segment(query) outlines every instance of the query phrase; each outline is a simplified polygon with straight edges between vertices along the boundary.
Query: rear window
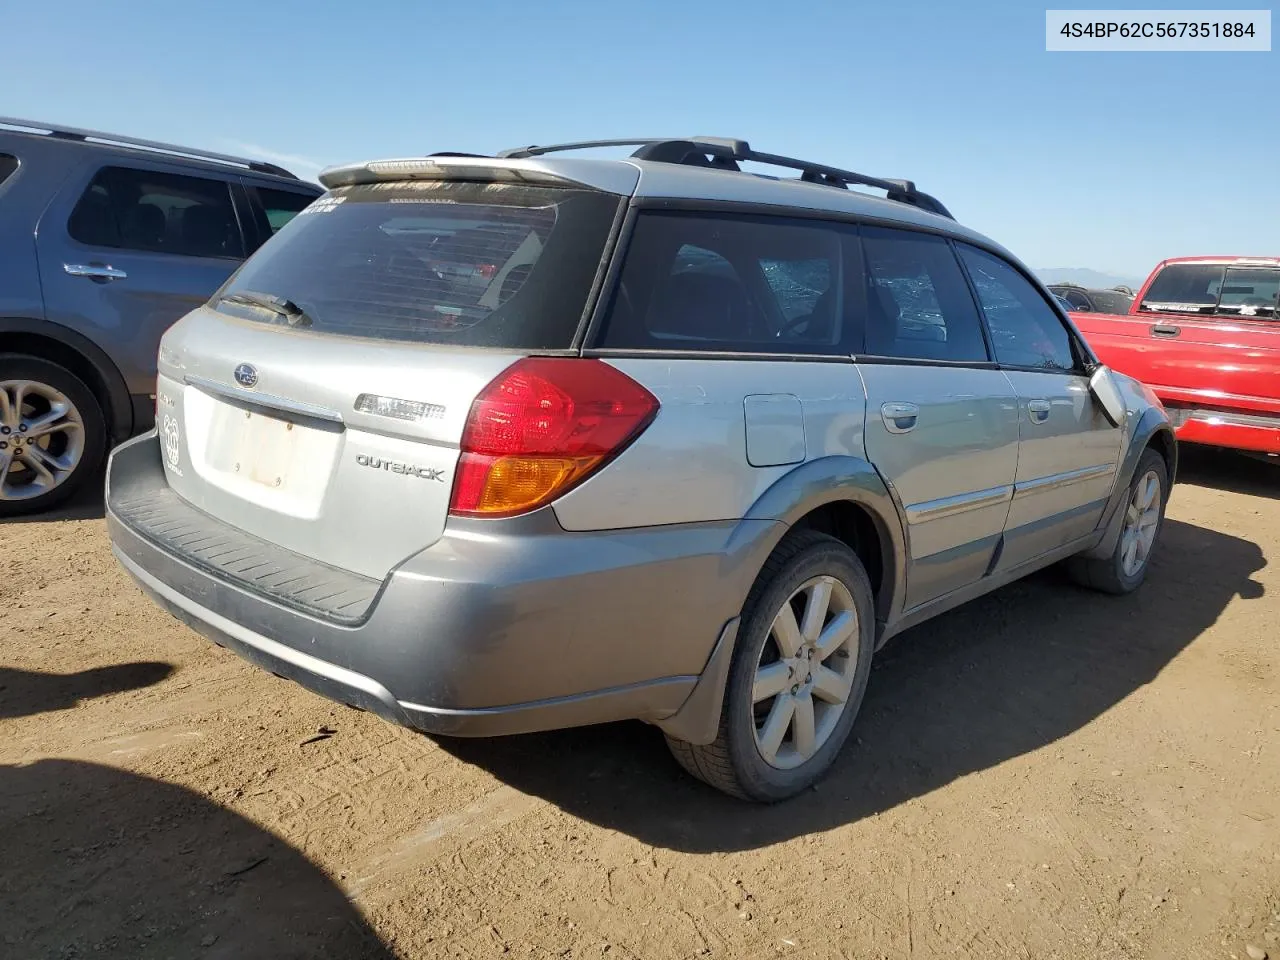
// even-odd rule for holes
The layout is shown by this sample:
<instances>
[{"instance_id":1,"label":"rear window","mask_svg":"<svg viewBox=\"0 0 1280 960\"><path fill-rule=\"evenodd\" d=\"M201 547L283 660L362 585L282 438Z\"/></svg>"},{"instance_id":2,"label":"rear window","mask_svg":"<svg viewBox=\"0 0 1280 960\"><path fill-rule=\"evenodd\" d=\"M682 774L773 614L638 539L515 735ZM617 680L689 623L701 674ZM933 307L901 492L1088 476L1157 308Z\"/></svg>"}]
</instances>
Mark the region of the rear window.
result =
<instances>
[{"instance_id":1,"label":"rear window","mask_svg":"<svg viewBox=\"0 0 1280 960\"><path fill-rule=\"evenodd\" d=\"M1116 315L1123 315L1129 312L1133 298L1117 291L1094 291L1090 294L1093 300L1093 304L1097 311L1104 313Z\"/></svg>"},{"instance_id":2,"label":"rear window","mask_svg":"<svg viewBox=\"0 0 1280 960\"><path fill-rule=\"evenodd\" d=\"M1275 318L1277 314L1277 299L1280 292L1280 268L1185 263L1168 265L1160 271L1143 298L1140 309L1145 312L1168 313L1193 313L1222 316Z\"/></svg>"},{"instance_id":3,"label":"rear window","mask_svg":"<svg viewBox=\"0 0 1280 960\"><path fill-rule=\"evenodd\" d=\"M462 346L520 349L560 349L569 347L580 322L621 198L587 189L450 182L421 182L365 185L335 189L296 215L214 297L217 309L264 322L288 322L275 313L217 299L234 294L258 294L289 301L308 316L312 331L370 338Z\"/></svg>"},{"instance_id":4,"label":"rear window","mask_svg":"<svg viewBox=\"0 0 1280 960\"><path fill-rule=\"evenodd\" d=\"M18 161L16 157L10 154L0 153L0 185L18 168Z\"/></svg>"}]
</instances>

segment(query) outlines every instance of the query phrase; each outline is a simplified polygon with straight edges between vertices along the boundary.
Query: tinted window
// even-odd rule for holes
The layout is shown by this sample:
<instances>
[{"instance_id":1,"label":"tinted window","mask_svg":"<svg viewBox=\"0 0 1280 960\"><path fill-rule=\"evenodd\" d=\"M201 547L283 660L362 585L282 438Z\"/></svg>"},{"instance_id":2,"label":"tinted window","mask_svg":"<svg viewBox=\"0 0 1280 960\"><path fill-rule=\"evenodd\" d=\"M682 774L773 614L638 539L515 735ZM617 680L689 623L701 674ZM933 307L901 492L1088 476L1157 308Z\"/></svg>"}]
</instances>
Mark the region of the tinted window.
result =
<instances>
[{"instance_id":1,"label":"tinted window","mask_svg":"<svg viewBox=\"0 0 1280 960\"><path fill-rule=\"evenodd\" d=\"M1277 301L1280 294L1280 268L1227 267L1216 312L1221 315L1274 318L1277 314Z\"/></svg>"},{"instance_id":2,"label":"tinted window","mask_svg":"<svg viewBox=\"0 0 1280 960\"><path fill-rule=\"evenodd\" d=\"M978 249L961 244L958 248L972 279L989 328L997 361L1007 365L1058 370L1073 370L1076 364L1070 335L1057 314L1034 286L1016 269L1001 259Z\"/></svg>"},{"instance_id":3,"label":"tinted window","mask_svg":"<svg viewBox=\"0 0 1280 960\"><path fill-rule=\"evenodd\" d=\"M109 166L100 170L79 200L68 222L70 236L87 245L204 257L243 257L241 236L233 208L228 184L223 181Z\"/></svg>"},{"instance_id":4,"label":"tinted window","mask_svg":"<svg viewBox=\"0 0 1280 960\"><path fill-rule=\"evenodd\" d=\"M962 273L947 242L931 235L885 228L864 228L862 232L868 279L867 353L874 356L967 362L988 361L979 316Z\"/></svg>"},{"instance_id":5,"label":"tinted window","mask_svg":"<svg viewBox=\"0 0 1280 960\"><path fill-rule=\"evenodd\" d=\"M1146 292L1140 307L1141 311L1191 313L1212 312L1217 302L1225 271L1224 265L1183 263L1167 265L1159 272Z\"/></svg>"},{"instance_id":6,"label":"tinted window","mask_svg":"<svg viewBox=\"0 0 1280 960\"><path fill-rule=\"evenodd\" d=\"M1096 309L1100 312L1117 315L1128 314L1133 298L1117 291L1094 291L1092 295Z\"/></svg>"},{"instance_id":7,"label":"tinted window","mask_svg":"<svg viewBox=\"0 0 1280 960\"><path fill-rule=\"evenodd\" d=\"M0 185L18 168L18 160L14 155L0 153Z\"/></svg>"},{"instance_id":8,"label":"tinted window","mask_svg":"<svg viewBox=\"0 0 1280 960\"><path fill-rule=\"evenodd\" d=\"M1082 291L1067 289L1060 291L1062 296L1070 303L1073 309L1082 310L1091 310L1091 305L1089 299Z\"/></svg>"},{"instance_id":9,"label":"tinted window","mask_svg":"<svg viewBox=\"0 0 1280 960\"><path fill-rule=\"evenodd\" d=\"M1280 268L1268 266L1225 266L1221 264L1177 263L1163 267L1147 291L1139 309L1146 312L1195 313L1235 317L1272 318L1277 317L1277 300L1280 295Z\"/></svg>"},{"instance_id":10,"label":"tinted window","mask_svg":"<svg viewBox=\"0 0 1280 960\"><path fill-rule=\"evenodd\" d=\"M312 331L382 339L407 340L453 345L528 349L569 348L578 327L620 199L596 191L511 185L424 181L415 183L388 183L340 188L314 202L246 263L220 294L259 293L291 301L310 316ZM223 301L217 308L266 322L282 322L275 314Z\"/></svg>"},{"instance_id":11,"label":"tinted window","mask_svg":"<svg viewBox=\"0 0 1280 960\"><path fill-rule=\"evenodd\" d=\"M265 213L270 229L273 234L293 219L294 216L309 205L317 197L312 194L306 194L285 190L280 190L263 187L251 187Z\"/></svg>"},{"instance_id":12,"label":"tinted window","mask_svg":"<svg viewBox=\"0 0 1280 960\"><path fill-rule=\"evenodd\" d=\"M626 260L599 343L603 347L797 353L849 353L840 346L851 332L844 316L841 269L846 244L854 239L850 229L804 221L680 213L645 213L639 218L626 252Z\"/></svg>"}]
</instances>

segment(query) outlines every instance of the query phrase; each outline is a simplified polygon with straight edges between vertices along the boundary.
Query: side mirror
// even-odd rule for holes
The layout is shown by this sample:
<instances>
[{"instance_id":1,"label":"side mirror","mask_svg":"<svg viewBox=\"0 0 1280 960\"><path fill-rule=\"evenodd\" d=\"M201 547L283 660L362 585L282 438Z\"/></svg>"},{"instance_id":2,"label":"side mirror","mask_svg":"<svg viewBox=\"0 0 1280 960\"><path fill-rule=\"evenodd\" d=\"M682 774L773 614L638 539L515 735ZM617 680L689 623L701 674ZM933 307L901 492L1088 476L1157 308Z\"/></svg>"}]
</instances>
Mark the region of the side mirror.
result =
<instances>
[{"instance_id":1,"label":"side mirror","mask_svg":"<svg viewBox=\"0 0 1280 960\"><path fill-rule=\"evenodd\" d=\"M1106 365L1098 365L1090 376L1089 383L1090 392L1113 427L1119 427L1124 423L1127 411L1127 406L1111 371Z\"/></svg>"}]
</instances>

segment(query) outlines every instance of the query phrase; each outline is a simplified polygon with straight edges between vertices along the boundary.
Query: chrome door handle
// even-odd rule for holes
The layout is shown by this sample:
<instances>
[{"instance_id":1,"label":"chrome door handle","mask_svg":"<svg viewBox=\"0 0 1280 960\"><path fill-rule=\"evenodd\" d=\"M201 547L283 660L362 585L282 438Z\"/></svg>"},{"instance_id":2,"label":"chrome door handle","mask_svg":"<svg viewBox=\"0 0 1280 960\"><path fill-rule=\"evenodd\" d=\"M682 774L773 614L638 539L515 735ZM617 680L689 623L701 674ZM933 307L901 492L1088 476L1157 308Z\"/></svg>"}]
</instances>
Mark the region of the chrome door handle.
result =
<instances>
[{"instance_id":1,"label":"chrome door handle","mask_svg":"<svg viewBox=\"0 0 1280 960\"><path fill-rule=\"evenodd\" d=\"M919 409L916 404L904 402L888 402L881 405L881 415L887 429L890 433L901 434L908 432L916 427L918 421Z\"/></svg>"},{"instance_id":2,"label":"chrome door handle","mask_svg":"<svg viewBox=\"0 0 1280 960\"><path fill-rule=\"evenodd\" d=\"M84 277L100 281L105 281L128 278L126 271L106 265L98 264L78 264L64 263L64 271L71 276Z\"/></svg>"},{"instance_id":3,"label":"chrome door handle","mask_svg":"<svg viewBox=\"0 0 1280 960\"><path fill-rule=\"evenodd\" d=\"M1046 422L1050 415L1051 405L1048 400L1032 400L1027 403L1029 415L1031 422L1038 424Z\"/></svg>"},{"instance_id":4,"label":"chrome door handle","mask_svg":"<svg viewBox=\"0 0 1280 960\"><path fill-rule=\"evenodd\" d=\"M1151 332L1152 336L1169 338L1178 337L1181 331L1179 326L1170 324L1156 323L1151 328Z\"/></svg>"}]
</instances>

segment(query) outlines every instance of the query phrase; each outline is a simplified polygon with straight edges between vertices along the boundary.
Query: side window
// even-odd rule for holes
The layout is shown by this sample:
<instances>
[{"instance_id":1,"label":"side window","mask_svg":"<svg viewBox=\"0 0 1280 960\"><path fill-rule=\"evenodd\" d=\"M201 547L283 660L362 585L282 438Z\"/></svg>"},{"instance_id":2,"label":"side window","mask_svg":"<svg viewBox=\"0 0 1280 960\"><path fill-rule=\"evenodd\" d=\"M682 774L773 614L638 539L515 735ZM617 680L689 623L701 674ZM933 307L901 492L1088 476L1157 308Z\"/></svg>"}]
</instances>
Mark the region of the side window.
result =
<instances>
[{"instance_id":1,"label":"side window","mask_svg":"<svg viewBox=\"0 0 1280 960\"><path fill-rule=\"evenodd\" d=\"M852 332L844 314L842 285L846 245L855 238L850 227L776 217L743 217L711 214L654 212L641 214L628 246L625 264L597 345L608 348L831 354L852 353L844 346Z\"/></svg>"},{"instance_id":2,"label":"side window","mask_svg":"<svg viewBox=\"0 0 1280 960\"><path fill-rule=\"evenodd\" d=\"M1272 268L1259 268L1230 266L1226 270L1216 311L1220 315L1236 317L1275 319L1280 298L1280 270Z\"/></svg>"},{"instance_id":3,"label":"side window","mask_svg":"<svg viewBox=\"0 0 1280 960\"><path fill-rule=\"evenodd\" d=\"M989 359L976 306L958 264L947 242L935 236L898 229L868 227L861 230L867 267L867 315L866 351L869 355L895 358L968 362L984 362Z\"/></svg>"},{"instance_id":4,"label":"side window","mask_svg":"<svg viewBox=\"0 0 1280 960\"><path fill-rule=\"evenodd\" d=\"M785 319L789 322L813 313L824 293L831 288L831 262L825 258L813 259L767 259L761 261L761 267L776 299L777 304Z\"/></svg>"},{"instance_id":5,"label":"side window","mask_svg":"<svg viewBox=\"0 0 1280 960\"><path fill-rule=\"evenodd\" d=\"M72 238L87 245L200 257L239 258L244 254L240 230L234 213L229 186L224 181L119 167L105 167L96 175L79 200L69 219L68 230Z\"/></svg>"},{"instance_id":6,"label":"side window","mask_svg":"<svg viewBox=\"0 0 1280 960\"><path fill-rule=\"evenodd\" d=\"M15 155L0 153L0 185L18 168L18 161Z\"/></svg>"},{"instance_id":7,"label":"side window","mask_svg":"<svg viewBox=\"0 0 1280 960\"><path fill-rule=\"evenodd\" d=\"M1062 292L1062 296L1071 304L1073 308L1079 311L1089 311L1091 306L1087 296L1081 291L1067 289Z\"/></svg>"},{"instance_id":8,"label":"side window","mask_svg":"<svg viewBox=\"0 0 1280 960\"><path fill-rule=\"evenodd\" d=\"M280 190L251 185L250 190L255 194L265 213L272 234L277 232L302 210L306 208L316 197L312 195L285 190Z\"/></svg>"},{"instance_id":9,"label":"side window","mask_svg":"<svg viewBox=\"0 0 1280 960\"><path fill-rule=\"evenodd\" d=\"M997 361L1006 365L1057 370L1074 370L1077 365L1070 334L1056 313L1032 284L1008 263L986 252L964 244L958 244L961 256L970 274L990 330Z\"/></svg>"}]
</instances>

